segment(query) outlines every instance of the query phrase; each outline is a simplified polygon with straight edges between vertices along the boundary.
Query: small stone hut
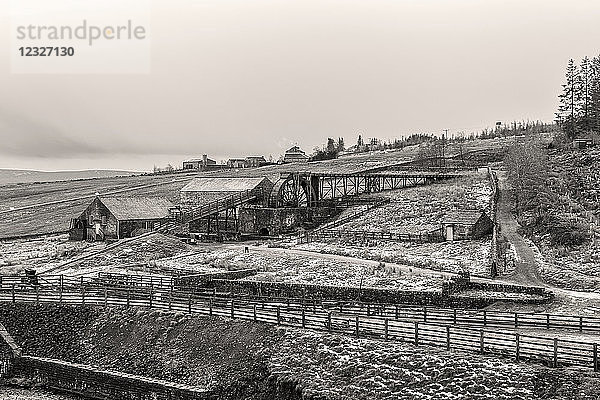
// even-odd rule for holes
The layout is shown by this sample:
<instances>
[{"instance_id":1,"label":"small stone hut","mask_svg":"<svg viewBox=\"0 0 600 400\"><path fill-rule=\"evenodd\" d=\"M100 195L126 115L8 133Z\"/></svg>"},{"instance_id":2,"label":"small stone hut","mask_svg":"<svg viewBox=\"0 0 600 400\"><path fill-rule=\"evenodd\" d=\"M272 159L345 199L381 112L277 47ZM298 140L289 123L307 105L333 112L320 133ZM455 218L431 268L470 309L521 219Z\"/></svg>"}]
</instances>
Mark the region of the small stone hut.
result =
<instances>
[{"instance_id":1,"label":"small stone hut","mask_svg":"<svg viewBox=\"0 0 600 400\"><path fill-rule=\"evenodd\" d=\"M110 239L119 239L133 237L157 229L167 223L176 209L175 205L165 198L155 197L101 197L97 196L87 208L76 218L71 221L70 240L79 240L100 241Z\"/></svg>"},{"instance_id":2,"label":"small stone hut","mask_svg":"<svg viewBox=\"0 0 600 400\"><path fill-rule=\"evenodd\" d=\"M441 221L443 235L446 241L463 240L469 240L478 239L491 233L493 229L493 222L485 212L477 210L471 210L467 211L461 211L448 213Z\"/></svg>"}]
</instances>

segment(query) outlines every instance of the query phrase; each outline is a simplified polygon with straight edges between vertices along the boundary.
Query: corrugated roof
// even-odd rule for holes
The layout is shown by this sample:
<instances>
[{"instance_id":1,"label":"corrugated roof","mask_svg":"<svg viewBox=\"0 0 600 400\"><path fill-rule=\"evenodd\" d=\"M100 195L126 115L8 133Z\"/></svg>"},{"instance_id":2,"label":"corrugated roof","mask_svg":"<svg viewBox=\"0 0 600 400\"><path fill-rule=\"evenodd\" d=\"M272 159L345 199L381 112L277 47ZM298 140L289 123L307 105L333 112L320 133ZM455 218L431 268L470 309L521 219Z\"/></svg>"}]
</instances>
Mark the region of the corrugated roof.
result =
<instances>
[{"instance_id":1,"label":"corrugated roof","mask_svg":"<svg viewBox=\"0 0 600 400\"><path fill-rule=\"evenodd\" d=\"M474 225L478 220L482 216L483 212L478 210L471 210L467 211L460 211L447 213L442 220L442 224L451 224Z\"/></svg>"},{"instance_id":2,"label":"corrugated roof","mask_svg":"<svg viewBox=\"0 0 600 400\"><path fill-rule=\"evenodd\" d=\"M186 192L238 192L246 190L251 190L257 187L261 182L268 178L262 177L200 177L195 179L182 188L181 191Z\"/></svg>"},{"instance_id":3,"label":"corrugated roof","mask_svg":"<svg viewBox=\"0 0 600 400\"><path fill-rule=\"evenodd\" d=\"M169 209L175 205L165 198L159 197L99 197L100 200L118 220L126 220L159 219L169 217Z\"/></svg>"}]
</instances>

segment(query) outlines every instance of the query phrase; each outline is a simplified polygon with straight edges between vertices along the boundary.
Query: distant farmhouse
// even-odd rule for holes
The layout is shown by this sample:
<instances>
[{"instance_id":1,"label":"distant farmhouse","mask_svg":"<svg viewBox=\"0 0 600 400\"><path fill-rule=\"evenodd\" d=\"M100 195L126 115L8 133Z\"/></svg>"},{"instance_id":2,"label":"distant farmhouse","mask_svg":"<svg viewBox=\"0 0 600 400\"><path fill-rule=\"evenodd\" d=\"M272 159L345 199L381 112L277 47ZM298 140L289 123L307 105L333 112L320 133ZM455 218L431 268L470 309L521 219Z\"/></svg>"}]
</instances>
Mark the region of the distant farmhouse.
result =
<instances>
[{"instance_id":1,"label":"distant farmhouse","mask_svg":"<svg viewBox=\"0 0 600 400\"><path fill-rule=\"evenodd\" d=\"M253 168L268 164L264 156L249 156L247 157L246 158L246 167L249 168Z\"/></svg>"},{"instance_id":2,"label":"distant farmhouse","mask_svg":"<svg viewBox=\"0 0 600 400\"><path fill-rule=\"evenodd\" d=\"M203 155L201 159L193 159L183 162L183 170L202 170L211 169L211 167L217 167L217 161L210 159L207 155Z\"/></svg>"},{"instance_id":3,"label":"distant farmhouse","mask_svg":"<svg viewBox=\"0 0 600 400\"><path fill-rule=\"evenodd\" d=\"M245 168L246 164L246 159L242 158L230 158L227 162L227 166L230 168Z\"/></svg>"},{"instance_id":4,"label":"distant farmhouse","mask_svg":"<svg viewBox=\"0 0 600 400\"><path fill-rule=\"evenodd\" d=\"M307 162L309 158L303 150L302 150L297 146L293 146L293 147L289 149L285 152L283 161L284 163Z\"/></svg>"},{"instance_id":5,"label":"distant farmhouse","mask_svg":"<svg viewBox=\"0 0 600 400\"><path fill-rule=\"evenodd\" d=\"M81 215L71 221L71 228L69 234L71 240L81 240L96 241L113 240L132 237L157 229L166 224L171 218L177 207L167 199L158 197L102 197L97 196Z\"/></svg>"}]
</instances>

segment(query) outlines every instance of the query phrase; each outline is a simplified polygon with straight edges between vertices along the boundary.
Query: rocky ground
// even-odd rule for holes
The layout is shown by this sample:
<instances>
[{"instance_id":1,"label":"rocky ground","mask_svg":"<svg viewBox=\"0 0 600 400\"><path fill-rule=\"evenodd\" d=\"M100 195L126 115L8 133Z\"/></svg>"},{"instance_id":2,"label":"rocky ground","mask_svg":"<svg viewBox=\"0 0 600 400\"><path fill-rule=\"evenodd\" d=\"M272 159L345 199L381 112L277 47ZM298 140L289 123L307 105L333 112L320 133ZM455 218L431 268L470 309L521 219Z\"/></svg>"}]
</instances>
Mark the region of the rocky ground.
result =
<instances>
[{"instance_id":1,"label":"rocky ground","mask_svg":"<svg viewBox=\"0 0 600 400\"><path fill-rule=\"evenodd\" d=\"M535 364L515 363L509 360L383 341L360 339L280 328L264 324L163 312L120 308L108 309L43 305L35 308L18 305L1 305L0 319L27 353L104 366L111 369L212 388L218 391L223 399L320 399L517 399L525 400L544 399L588 400L597 399L600 394L600 376L588 370L549 369ZM295 397L280 397L276 388L291 386L301 394Z\"/></svg>"}]
</instances>

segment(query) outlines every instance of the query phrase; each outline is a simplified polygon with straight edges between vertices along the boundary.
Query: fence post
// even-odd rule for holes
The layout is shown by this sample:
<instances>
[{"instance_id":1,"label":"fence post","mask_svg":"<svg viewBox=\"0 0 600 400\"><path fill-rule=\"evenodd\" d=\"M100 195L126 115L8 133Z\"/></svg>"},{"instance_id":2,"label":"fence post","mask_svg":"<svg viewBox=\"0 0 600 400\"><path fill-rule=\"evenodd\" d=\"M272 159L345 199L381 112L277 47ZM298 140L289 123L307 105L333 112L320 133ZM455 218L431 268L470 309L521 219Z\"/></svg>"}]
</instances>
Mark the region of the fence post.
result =
<instances>
[{"instance_id":1,"label":"fence post","mask_svg":"<svg viewBox=\"0 0 600 400\"><path fill-rule=\"evenodd\" d=\"M234 319L234 299L232 299L231 302L231 318Z\"/></svg>"},{"instance_id":2,"label":"fence post","mask_svg":"<svg viewBox=\"0 0 600 400\"><path fill-rule=\"evenodd\" d=\"M384 339L387 340L388 340L389 322L388 318L385 318L384 323Z\"/></svg>"},{"instance_id":3,"label":"fence post","mask_svg":"<svg viewBox=\"0 0 600 400\"><path fill-rule=\"evenodd\" d=\"M550 329L550 314L546 314L546 328L549 329Z\"/></svg>"},{"instance_id":4,"label":"fence post","mask_svg":"<svg viewBox=\"0 0 600 400\"><path fill-rule=\"evenodd\" d=\"M108 296L107 289L105 286L104 291L104 307L106 308L108 304ZM62 296L62 291L61 294Z\"/></svg>"},{"instance_id":5,"label":"fence post","mask_svg":"<svg viewBox=\"0 0 600 400\"><path fill-rule=\"evenodd\" d=\"M213 302L212 298L209 298L209 316L212 316L213 314Z\"/></svg>"},{"instance_id":6,"label":"fence post","mask_svg":"<svg viewBox=\"0 0 600 400\"><path fill-rule=\"evenodd\" d=\"M188 297L188 313L192 314L192 296L191 293Z\"/></svg>"},{"instance_id":7,"label":"fence post","mask_svg":"<svg viewBox=\"0 0 600 400\"><path fill-rule=\"evenodd\" d=\"M457 321L457 312L456 308L454 309L453 310L453 324L456 325Z\"/></svg>"},{"instance_id":8,"label":"fence post","mask_svg":"<svg viewBox=\"0 0 600 400\"><path fill-rule=\"evenodd\" d=\"M553 340L553 367L556 368L557 366L558 348L558 340L559 339L555 338Z\"/></svg>"},{"instance_id":9,"label":"fence post","mask_svg":"<svg viewBox=\"0 0 600 400\"><path fill-rule=\"evenodd\" d=\"M425 322L426 324L427 320L427 311L426 307L423 307L423 322Z\"/></svg>"},{"instance_id":10,"label":"fence post","mask_svg":"<svg viewBox=\"0 0 600 400\"><path fill-rule=\"evenodd\" d=\"M168 310L171 311L172 309L172 287L170 291L169 290L168 299Z\"/></svg>"},{"instance_id":11,"label":"fence post","mask_svg":"<svg viewBox=\"0 0 600 400\"><path fill-rule=\"evenodd\" d=\"M305 311L304 307L302 307L302 327L303 329L306 328Z\"/></svg>"},{"instance_id":12,"label":"fence post","mask_svg":"<svg viewBox=\"0 0 600 400\"><path fill-rule=\"evenodd\" d=\"M519 333L515 333L515 339L516 361L519 361L520 355L520 337Z\"/></svg>"},{"instance_id":13,"label":"fence post","mask_svg":"<svg viewBox=\"0 0 600 400\"><path fill-rule=\"evenodd\" d=\"M355 319L355 330L356 336L358 339L359 335L359 316L357 315Z\"/></svg>"},{"instance_id":14,"label":"fence post","mask_svg":"<svg viewBox=\"0 0 600 400\"><path fill-rule=\"evenodd\" d=\"M254 321L257 321L257 317L256 304L254 304L253 307L253 317Z\"/></svg>"},{"instance_id":15,"label":"fence post","mask_svg":"<svg viewBox=\"0 0 600 400\"><path fill-rule=\"evenodd\" d=\"M597 372L598 372L599 368L598 363L598 355L597 346L598 346L595 342L593 345L593 355L594 371Z\"/></svg>"},{"instance_id":16,"label":"fence post","mask_svg":"<svg viewBox=\"0 0 600 400\"><path fill-rule=\"evenodd\" d=\"M481 354L484 354L484 331L482 328L480 331L480 350Z\"/></svg>"},{"instance_id":17,"label":"fence post","mask_svg":"<svg viewBox=\"0 0 600 400\"><path fill-rule=\"evenodd\" d=\"M418 333L418 327L419 323L417 322L414 323L415 335L415 345L418 345L419 336Z\"/></svg>"},{"instance_id":18,"label":"fence post","mask_svg":"<svg viewBox=\"0 0 600 400\"><path fill-rule=\"evenodd\" d=\"M515 312L514 319L514 327L516 328L518 325L518 313Z\"/></svg>"},{"instance_id":19,"label":"fence post","mask_svg":"<svg viewBox=\"0 0 600 400\"><path fill-rule=\"evenodd\" d=\"M63 289L63 285L64 277L62 274L59 277L60 291L62 294Z\"/></svg>"},{"instance_id":20,"label":"fence post","mask_svg":"<svg viewBox=\"0 0 600 400\"><path fill-rule=\"evenodd\" d=\"M127 300L126 298L127 303L126 304L128 308L130 305L130 288L127 288Z\"/></svg>"},{"instance_id":21,"label":"fence post","mask_svg":"<svg viewBox=\"0 0 600 400\"><path fill-rule=\"evenodd\" d=\"M82 304L83 306L85 303L85 288L83 285L81 288Z\"/></svg>"},{"instance_id":22,"label":"fence post","mask_svg":"<svg viewBox=\"0 0 600 400\"><path fill-rule=\"evenodd\" d=\"M446 344L447 350L450 350L451 346L450 330L450 326L446 326Z\"/></svg>"},{"instance_id":23,"label":"fence post","mask_svg":"<svg viewBox=\"0 0 600 400\"><path fill-rule=\"evenodd\" d=\"M37 285L35 289L36 295L36 305L39 305L39 288Z\"/></svg>"},{"instance_id":24,"label":"fence post","mask_svg":"<svg viewBox=\"0 0 600 400\"><path fill-rule=\"evenodd\" d=\"M485 310L483 310L483 325L486 326L487 324L487 311Z\"/></svg>"},{"instance_id":25,"label":"fence post","mask_svg":"<svg viewBox=\"0 0 600 400\"><path fill-rule=\"evenodd\" d=\"M280 307L278 304L277 309L277 325L280 325Z\"/></svg>"},{"instance_id":26,"label":"fence post","mask_svg":"<svg viewBox=\"0 0 600 400\"><path fill-rule=\"evenodd\" d=\"M399 315L398 310L398 306L396 303L395 308L395 320L398 320L399 316L398 313Z\"/></svg>"},{"instance_id":27,"label":"fence post","mask_svg":"<svg viewBox=\"0 0 600 400\"><path fill-rule=\"evenodd\" d=\"M370 316L370 304L367 304L367 316Z\"/></svg>"},{"instance_id":28,"label":"fence post","mask_svg":"<svg viewBox=\"0 0 600 400\"><path fill-rule=\"evenodd\" d=\"M11 290L12 296L12 303L15 303L16 302L15 293L15 285L13 282Z\"/></svg>"},{"instance_id":29,"label":"fence post","mask_svg":"<svg viewBox=\"0 0 600 400\"><path fill-rule=\"evenodd\" d=\"M331 313L332 312L328 311L327 318L327 328L330 333L331 331L331 325L332 327L331 320Z\"/></svg>"},{"instance_id":30,"label":"fence post","mask_svg":"<svg viewBox=\"0 0 600 400\"><path fill-rule=\"evenodd\" d=\"M583 330L583 318L581 315L579 318L579 331L582 332Z\"/></svg>"}]
</instances>

